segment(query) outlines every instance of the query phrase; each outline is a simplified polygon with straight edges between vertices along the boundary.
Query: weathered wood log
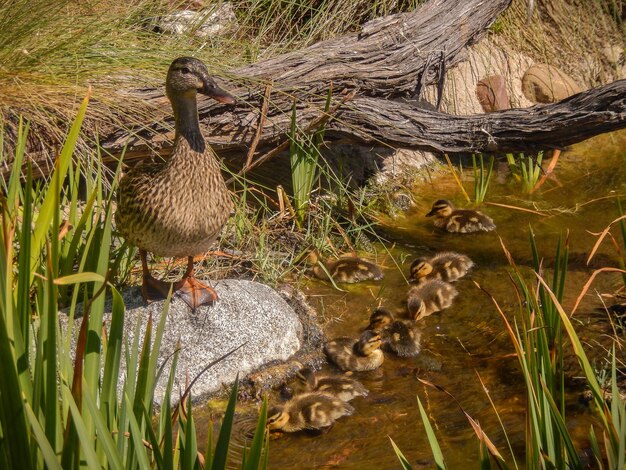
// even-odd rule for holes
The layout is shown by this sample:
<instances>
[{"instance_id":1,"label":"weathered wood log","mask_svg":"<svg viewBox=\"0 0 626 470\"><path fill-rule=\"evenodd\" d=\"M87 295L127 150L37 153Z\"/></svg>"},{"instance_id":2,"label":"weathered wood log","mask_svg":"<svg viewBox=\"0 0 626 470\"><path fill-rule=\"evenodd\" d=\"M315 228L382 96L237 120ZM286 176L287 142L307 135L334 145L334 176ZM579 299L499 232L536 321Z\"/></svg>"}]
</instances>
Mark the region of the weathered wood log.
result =
<instances>
[{"instance_id":1,"label":"weathered wood log","mask_svg":"<svg viewBox=\"0 0 626 470\"><path fill-rule=\"evenodd\" d=\"M341 100L341 94L348 91L357 91L359 95L385 98L413 95L426 85L433 82L443 71L463 59L463 49L476 42L495 19L509 4L511 0L431 0L414 12L389 16L375 20L365 25L360 32L322 42L301 50L233 70L232 75L244 83L238 86L224 86L241 99L241 104L232 109L206 101L200 102L199 109L202 125L206 127L209 141L218 150L243 150L254 139L263 93L263 84L273 82L273 87L266 122L260 137L260 150L284 138L289 126L290 112L294 98L298 103L298 123L303 128L320 116L331 83L337 101ZM130 132L126 129L99 138L105 149L116 156L125 145L128 150L126 159L142 158L154 150L167 154L172 135L170 119L160 119L140 132ZM169 115L169 103L164 98L162 89L147 89L136 93L159 110L159 115Z\"/></svg>"}]
</instances>

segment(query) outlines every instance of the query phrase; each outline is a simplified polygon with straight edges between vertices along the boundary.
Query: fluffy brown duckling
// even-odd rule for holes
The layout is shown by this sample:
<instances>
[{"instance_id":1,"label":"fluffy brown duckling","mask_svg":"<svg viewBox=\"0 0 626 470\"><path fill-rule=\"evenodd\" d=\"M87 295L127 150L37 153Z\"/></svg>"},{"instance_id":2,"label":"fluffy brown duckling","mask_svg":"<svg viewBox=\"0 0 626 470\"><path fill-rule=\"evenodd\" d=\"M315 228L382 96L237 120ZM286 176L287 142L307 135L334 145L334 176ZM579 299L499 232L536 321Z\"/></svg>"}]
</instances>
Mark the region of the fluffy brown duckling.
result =
<instances>
[{"instance_id":1,"label":"fluffy brown duckling","mask_svg":"<svg viewBox=\"0 0 626 470\"><path fill-rule=\"evenodd\" d=\"M307 260L312 266L307 272L322 280L329 280L329 274L336 283L354 283L371 280L380 280L384 276L381 268L375 264L358 257L349 256L345 256L335 260L321 260L318 252L314 250L308 254Z\"/></svg>"},{"instance_id":2,"label":"fluffy brown duckling","mask_svg":"<svg viewBox=\"0 0 626 470\"><path fill-rule=\"evenodd\" d=\"M458 292L455 287L448 283L438 280L430 280L414 286L409 289L407 297L407 306L410 316L415 320L419 320L434 313L450 307Z\"/></svg>"},{"instance_id":3,"label":"fluffy brown duckling","mask_svg":"<svg viewBox=\"0 0 626 470\"><path fill-rule=\"evenodd\" d=\"M336 420L344 416L350 415L355 411L352 406L334 395L318 392L311 392L295 396L283 405L275 406L268 411L267 427L271 430L280 430L284 432L295 432L303 430L324 430L333 425Z\"/></svg>"},{"instance_id":4,"label":"fluffy brown duckling","mask_svg":"<svg viewBox=\"0 0 626 470\"><path fill-rule=\"evenodd\" d=\"M146 159L127 172L120 181L117 193L116 227L128 243L139 248L143 272L142 293L147 302L167 297L171 283L155 279L150 273L147 261L147 251L166 257L186 257L188 261L187 269L181 280L173 285L174 293L178 295L193 309L201 305L209 304L217 300L217 294L211 287L198 281L193 275L193 257L207 251L219 234L229 217L234 205L222 176L219 161L215 153L205 141L200 129L197 107L197 94L206 95L222 103L235 103L235 98L219 88L211 77L204 63L192 57L180 57L172 62L167 73L166 92L173 108L175 124L175 135L172 155L165 161L153 161Z\"/></svg>"},{"instance_id":5,"label":"fluffy brown duckling","mask_svg":"<svg viewBox=\"0 0 626 470\"><path fill-rule=\"evenodd\" d=\"M447 282L453 282L466 275L474 265L473 261L469 257L465 255L453 252L441 252L430 258L418 258L410 265L410 278L420 283L428 280L437 279Z\"/></svg>"},{"instance_id":6,"label":"fluffy brown duckling","mask_svg":"<svg viewBox=\"0 0 626 470\"><path fill-rule=\"evenodd\" d=\"M395 354L401 357L412 357L419 354L421 347L421 332L413 321L395 319L392 313L384 308L378 308L371 314L368 329L380 332L382 341L382 348Z\"/></svg>"},{"instance_id":7,"label":"fluffy brown duckling","mask_svg":"<svg viewBox=\"0 0 626 470\"><path fill-rule=\"evenodd\" d=\"M441 199L434 203L430 212L426 214L426 217L435 216L434 225L447 231L453 233L469 233L483 231L490 231L495 230L496 226L491 218L480 211L467 209L456 209L450 201Z\"/></svg>"},{"instance_id":8,"label":"fluffy brown duckling","mask_svg":"<svg viewBox=\"0 0 626 470\"><path fill-rule=\"evenodd\" d=\"M331 394L344 401L348 401L360 396L364 397L368 395L368 391L362 383L346 375L341 375L322 373L315 373L311 368L304 368L297 372L297 377L305 386L308 392L322 392Z\"/></svg>"},{"instance_id":9,"label":"fluffy brown duckling","mask_svg":"<svg viewBox=\"0 0 626 470\"><path fill-rule=\"evenodd\" d=\"M345 371L367 371L376 369L383 363L384 359L383 353L380 349L381 343L381 336L376 332L366 330L357 340L347 337L343 337L337 338L326 343L325 347L325 351L330 361L334 363L341 369Z\"/></svg>"}]
</instances>

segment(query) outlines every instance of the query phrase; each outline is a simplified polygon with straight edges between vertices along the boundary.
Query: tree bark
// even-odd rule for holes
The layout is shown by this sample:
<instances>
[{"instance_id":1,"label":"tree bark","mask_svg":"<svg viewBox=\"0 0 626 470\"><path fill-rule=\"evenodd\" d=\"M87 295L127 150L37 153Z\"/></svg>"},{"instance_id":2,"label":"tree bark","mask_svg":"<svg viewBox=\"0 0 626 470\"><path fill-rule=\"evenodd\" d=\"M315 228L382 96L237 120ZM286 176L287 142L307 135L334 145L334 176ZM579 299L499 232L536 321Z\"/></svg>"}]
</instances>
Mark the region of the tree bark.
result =
<instances>
[{"instance_id":1,"label":"tree bark","mask_svg":"<svg viewBox=\"0 0 626 470\"><path fill-rule=\"evenodd\" d=\"M366 24L360 32L322 42L304 49L236 69L231 72L233 80L223 86L239 98L238 105L229 107L201 98L199 104L201 124L208 141L221 156L241 155L242 163L253 141L258 141L257 155L285 141L289 132L292 106L296 102L298 127L305 129L323 118L325 100L332 83L332 109L337 108L327 125L326 138L362 144L378 143L395 147L432 150L442 152L491 152L536 150L563 147L595 135L626 127L626 81L620 81L573 96L559 103L472 116L455 116L419 107L417 100L424 86L437 81L447 69L463 59L463 49L477 41L499 14L508 7L510 0L431 0L414 12L388 16ZM128 91L133 95L152 105L155 110L155 121L139 129L133 128L129 118L126 128L100 135L100 143L109 155L103 158L112 164L125 148L125 162L130 163L155 153L167 155L171 149L173 129L170 106L161 88ZM266 117L260 119L266 83L272 83Z\"/></svg>"},{"instance_id":2,"label":"tree bark","mask_svg":"<svg viewBox=\"0 0 626 470\"><path fill-rule=\"evenodd\" d=\"M333 103L341 101L343 94L353 90L361 97L379 97L383 106L394 106L385 99L420 94L423 87L438 79L446 70L463 59L464 49L476 42L498 15L508 7L510 0L431 0L414 12L388 16L367 23L360 32L321 42L307 48L233 70L231 74L240 85L226 84L225 88L240 98L240 105L229 108L204 99L199 104L199 114L208 139L218 152L242 152L253 141L261 108L263 83L272 83L270 103L265 124L260 135L260 150L284 139L290 127L290 118L293 101L297 102L298 125L303 128L322 115L329 88L332 82ZM126 160L140 159L154 151L167 155L173 137L171 119L158 121L138 132L125 129L99 138L103 147L114 156L127 147ZM161 89L150 89L134 92L158 108L170 109ZM351 140L362 143L364 127L357 125ZM344 114L352 105L347 103ZM350 132L343 132L345 138Z\"/></svg>"}]
</instances>

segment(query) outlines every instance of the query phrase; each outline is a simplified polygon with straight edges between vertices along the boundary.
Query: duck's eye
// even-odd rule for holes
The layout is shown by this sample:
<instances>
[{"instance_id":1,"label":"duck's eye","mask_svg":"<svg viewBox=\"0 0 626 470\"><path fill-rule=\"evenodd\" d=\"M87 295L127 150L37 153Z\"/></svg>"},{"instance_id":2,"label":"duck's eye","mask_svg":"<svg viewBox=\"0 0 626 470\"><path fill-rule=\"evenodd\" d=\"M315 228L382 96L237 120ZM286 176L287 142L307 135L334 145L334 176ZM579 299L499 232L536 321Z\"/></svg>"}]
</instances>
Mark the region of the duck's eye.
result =
<instances>
[{"instance_id":1,"label":"duck's eye","mask_svg":"<svg viewBox=\"0 0 626 470\"><path fill-rule=\"evenodd\" d=\"M182 74L189 74L190 72L190 70L188 68L184 67L183 66L180 70Z\"/></svg>"}]
</instances>

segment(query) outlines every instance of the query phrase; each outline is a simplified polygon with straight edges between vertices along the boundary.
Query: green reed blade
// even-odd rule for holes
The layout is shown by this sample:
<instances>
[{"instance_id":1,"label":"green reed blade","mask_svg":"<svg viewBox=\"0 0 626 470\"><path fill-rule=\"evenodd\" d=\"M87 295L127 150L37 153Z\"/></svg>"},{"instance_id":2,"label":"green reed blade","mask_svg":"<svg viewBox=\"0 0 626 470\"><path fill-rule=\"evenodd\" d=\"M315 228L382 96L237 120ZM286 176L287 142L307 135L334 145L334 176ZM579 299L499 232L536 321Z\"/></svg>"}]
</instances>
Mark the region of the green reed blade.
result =
<instances>
[{"instance_id":1,"label":"green reed blade","mask_svg":"<svg viewBox=\"0 0 626 470\"><path fill-rule=\"evenodd\" d=\"M124 330L124 317L125 309L124 302L121 295L117 289L111 287L112 302L111 319L107 342L100 395L101 403L101 409L104 409L107 424L111 427L115 424L116 418L116 407L118 402L117 393L117 386L119 379Z\"/></svg>"},{"instance_id":2,"label":"green reed blade","mask_svg":"<svg viewBox=\"0 0 626 470\"><path fill-rule=\"evenodd\" d=\"M48 190L41 205L39 213L35 223L35 227L32 239L31 268L31 284L35 270L39 262L39 256L44 246L46 234L48 233L54 212L58 213L58 205L54 203L58 200L61 189L60 182L64 180L71 162L74 151L89 101L89 94L83 100L73 123L67 136L59 156L55 162L55 168L51 180L54 186ZM53 190L56 185L57 191Z\"/></svg>"},{"instance_id":3,"label":"green reed blade","mask_svg":"<svg viewBox=\"0 0 626 470\"><path fill-rule=\"evenodd\" d=\"M391 437L389 437L389 439L391 443L395 453L403 469L404 470L412 470L412 467L407 459L395 443Z\"/></svg>"},{"instance_id":4,"label":"green reed blade","mask_svg":"<svg viewBox=\"0 0 626 470\"><path fill-rule=\"evenodd\" d=\"M94 399L89 391L88 387L84 386L82 396L88 410L92 417L98 435L97 446L102 448L107 458L107 463L109 468L123 468L123 463L120 455L117 451L116 445L111 434L111 430L114 429L113 423L107 423L107 419L103 416L101 411L97 407Z\"/></svg>"},{"instance_id":5,"label":"green reed blade","mask_svg":"<svg viewBox=\"0 0 626 470\"><path fill-rule=\"evenodd\" d=\"M78 442L71 445L75 450L80 449L81 453L81 458L84 458L89 468L98 468L100 467L98 459L94 449L94 442L85 425L83 418L83 416L79 410L71 391L66 385L62 385L61 388L63 399L68 403L72 418L71 423ZM70 466L64 464L62 468L70 468Z\"/></svg>"},{"instance_id":6,"label":"green reed blade","mask_svg":"<svg viewBox=\"0 0 626 470\"><path fill-rule=\"evenodd\" d=\"M196 430L192 410L192 398L190 394L187 401L187 418L183 425L182 425L185 438L184 452L181 467L184 470L192 470L196 468L198 456Z\"/></svg>"},{"instance_id":7,"label":"green reed blade","mask_svg":"<svg viewBox=\"0 0 626 470\"><path fill-rule=\"evenodd\" d=\"M242 465L242 468L248 470L258 470L264 448L266 431L267 409L268 406L267 397L264 397L253 439L247 457L245 466Z\"/></svg>"},{"instance_id":8,"label":"green reed blade","mask_svg":"<svg viewBox=\"0 0 626 470\"><path fill-rule=\"evenodd\" d=\"M124 399L126 402L126 408L128 411L128 419L130 430L130 438L133 444L129 446L129 451L132 451L134 459L126 459L126 468L134 468L135 466L131 462L137 461L137 468L143 469L147 469L151 467L150 464L146 449L143 442L143 435L139 424L133 411L133 404L128 394L124 394Z\"/></svg>"},{"instance_id":9,"label":"green reed blade","mask_svg":"<svg viewBox=\"0 0 626 470\"><path fill-rule=\"evenodd\" d=\"M50 469L61 470L62 468L59 463L55 452L47 439L44 431L28 402L27 401L24 405L34 438L42 454L43 459L46 465L46 468ZM27 459L19 463L24 466L21 468L30 468ZM18 468L16 467L5 467L8 468ZM18 431L14 429L13 432Z\"/></svg>"},{"instance_id":10,"label":"green reed blade","mask_svg":"<svg viewBox=\"0 0 626 470\"><path fill-rule=\"evenodd\" d=\"M438 469L445 469L446 467L443 455L436 436L433 429L428 417L424 409L420 399L417 396L417 400L420 412L421 417L426 433L433 456L435 460L435 463Z\"/></svg>"},{"instance_id":11,"label":"green reed blade","mask_svg":"<svg viewBox=\"0 0 626 470\"><path fill-rule=\"evenodd\" d=\"M238 376L237 374L229 399L220 430L213 457L212 470L224 470L226 467L230 439L234 417L238 386Z\"/></svg>"}]
</instances>

